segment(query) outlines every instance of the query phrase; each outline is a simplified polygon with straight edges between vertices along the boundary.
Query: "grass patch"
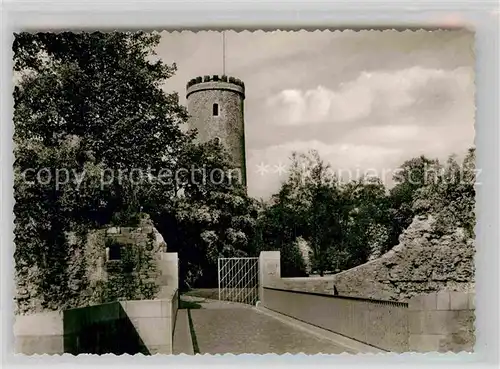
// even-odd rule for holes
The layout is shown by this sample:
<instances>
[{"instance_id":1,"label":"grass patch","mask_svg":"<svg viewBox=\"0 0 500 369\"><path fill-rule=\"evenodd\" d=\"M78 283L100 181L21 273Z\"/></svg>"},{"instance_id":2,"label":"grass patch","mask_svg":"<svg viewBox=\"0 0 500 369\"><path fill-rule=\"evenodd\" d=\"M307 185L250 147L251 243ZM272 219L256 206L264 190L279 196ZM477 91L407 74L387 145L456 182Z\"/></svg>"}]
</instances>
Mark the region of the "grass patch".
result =
<instances>
[{"instance_id":1,"label":"grass patch","mask_svg":"<svg viewBox=\"0 0 500 369\"><path fill-rule=\"evenodd\" d=\"M201 353L200 352L195 331L194 326L191 315L190 309L188 309L188 317L189 325L191 336L193 348L194 355L195 354Z\"/></svg>"}]
</instances>

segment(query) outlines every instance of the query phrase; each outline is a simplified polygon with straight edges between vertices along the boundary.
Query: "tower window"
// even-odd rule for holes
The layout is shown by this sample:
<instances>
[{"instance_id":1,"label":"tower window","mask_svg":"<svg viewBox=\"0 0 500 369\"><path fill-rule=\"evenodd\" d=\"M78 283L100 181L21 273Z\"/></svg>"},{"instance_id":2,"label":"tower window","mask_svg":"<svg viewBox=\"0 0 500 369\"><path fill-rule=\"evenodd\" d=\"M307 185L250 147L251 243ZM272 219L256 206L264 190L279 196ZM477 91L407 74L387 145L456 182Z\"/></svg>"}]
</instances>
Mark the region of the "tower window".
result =
<instances>
[{"instance_id":1,"label":"tower window","mask_svg":"<svg viewBox=\"0 0 500 369\"><path fill-rule=\"evenodd\" d=\"M218 116L219 114L219 105L216 103L214 103L213 106L213 116Z\"/></svg>"}]
</instances>

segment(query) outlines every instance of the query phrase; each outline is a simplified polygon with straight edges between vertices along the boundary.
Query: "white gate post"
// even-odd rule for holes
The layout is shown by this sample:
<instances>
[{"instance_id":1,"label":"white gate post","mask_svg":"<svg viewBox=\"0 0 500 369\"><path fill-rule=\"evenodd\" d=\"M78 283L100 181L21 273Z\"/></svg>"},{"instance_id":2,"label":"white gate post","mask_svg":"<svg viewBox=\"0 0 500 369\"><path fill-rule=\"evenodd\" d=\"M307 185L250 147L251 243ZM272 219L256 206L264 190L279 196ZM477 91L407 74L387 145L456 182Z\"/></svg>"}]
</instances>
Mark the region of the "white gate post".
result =
<instances>
[{"instance_id":1,"label":"white gate post","mask_svg":"<svg viewBox=\"0 0 500 369\"><path fill-rule=\"evenodd\" d=\"M221 276L220 263L220 258L218 258L218 288L219 302L221 299L221 291L220 286L221 288L220 283Z\"/></svg>"},{"instance_id":2,"label":"white gate post","mask_svg":"<svg viewBox=\"0 0 500 369\"><path fill-rule=\"evenodd\" d=\"M259 294L259 300L261 304L264 304L264 299L263 295L264 291L264 287L271 286L273 282L277 279L281 278L280 261L280 251L261 251L259 257L259 284L258 288Z\"/></svg>"}]
</instances>

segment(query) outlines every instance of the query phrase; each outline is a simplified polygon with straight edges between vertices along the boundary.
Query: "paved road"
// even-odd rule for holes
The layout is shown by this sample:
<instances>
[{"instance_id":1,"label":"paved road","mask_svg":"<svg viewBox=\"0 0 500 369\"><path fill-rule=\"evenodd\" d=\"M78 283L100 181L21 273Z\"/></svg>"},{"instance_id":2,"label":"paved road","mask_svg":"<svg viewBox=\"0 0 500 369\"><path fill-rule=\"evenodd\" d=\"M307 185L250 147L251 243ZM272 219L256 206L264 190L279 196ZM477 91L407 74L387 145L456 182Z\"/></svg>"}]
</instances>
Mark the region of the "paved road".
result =
<instances>
[{"instance_id":1,"label":"paved road","mask_svg":"<svg viewBox=\"0 0 500 369\"><path fill-rule=\"evenodd\" d=\"M313 354L322 353L337 354L346 351L343 347L336 344L330 340L321 338L316 335L287 323L281 321L261 312L255 308L247 305L199 299L198 302L202 304L202 309L191 309L190 311L200 353L218 354L231 353L235 354L250 353L259 354L274 353L278 354L291 353L300 353Z\"/></svg>"}]
</instances>

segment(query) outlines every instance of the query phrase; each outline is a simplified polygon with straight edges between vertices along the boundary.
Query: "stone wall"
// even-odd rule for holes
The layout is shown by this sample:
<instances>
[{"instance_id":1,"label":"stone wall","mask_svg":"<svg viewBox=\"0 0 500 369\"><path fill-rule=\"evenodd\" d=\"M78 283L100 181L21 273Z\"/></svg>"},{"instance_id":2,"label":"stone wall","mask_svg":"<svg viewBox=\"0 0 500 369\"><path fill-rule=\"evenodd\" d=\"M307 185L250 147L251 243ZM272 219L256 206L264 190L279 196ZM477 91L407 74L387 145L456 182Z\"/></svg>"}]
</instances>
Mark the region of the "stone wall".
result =
<instances>
[{"instance_id":1,"label":"stone wall","mask_svg":"<svg viewBox=\"0 0 500 369\"><path fill-rule=\"evenodd\" d=\"M16 316L14 325L15 353L28 355L37 354L61 354L65 353L76 354L86 353L93 354L134 354L138 353L147 354L171 354L173 350L173 336L178 307L178 292L177 288L172 288L165 298L154 300L119 301L86 307L28 315Z\"/></svg>"},{"instance_id":2,"label":"stone wall","mask_svg":"<svg viewBox=\"0 0 500 369\"><path fill-rule=\"evenodd\" d=\"M334 293L334 285L333 281L331 277L297 277L293 278L282 278L273 282L272 287L290 290L309 292L316 293L321 293L333 295Z\"/></svg>"},{"instance_id":3,"label":"stone wall","mask_svg":"<svg viewBox=\"0 0 500 369\"><path fill-rule=\"evenodd\" d=\"M87 239L88 274L90 284L89 288L90 292L89 301L93 303L100 303L122 299L152 299L159 293L158 279L160 274L158 267L158 263L166 248L163 239L149 221L145 221L138 227L114 227L91 232ZM120 249L120 258L116 260L110 260L110 248L117 244Z\"/></svg>"},{"instance_id":4,"label":"stone wall","mask_svg":"<svg viewBox=\"0 0 500 369\"><path fill-rule=\"evenodd\" d=\"M263 307L321 328L325 329L390 352L473 352L475 341L475 294L464 292L443 292L414 296L406 303L375 300L327 295L309 292L287 290L264 287L261 302Z\"/></svg>"},{"instance_id":5,"label":"stone wall","mask_svg":"<svg viewBox=\"0 0 500 369\"><path fill-rule=\"evenodd\" d=\"M69 247L71 252L67 276L67 286L61 286L61 293L65 294L64 302L52 309L64 309L98 304L119 299L153 299L159 294L161 286L167 284L165 277L161 278L161 272L168 273L162 260L169 257L173 258L168 267L177 268L176 257L171 256L165 257L166 245L161 235L154 227L149 218L144 218L137 227L109 227L101 229L95 229L82 236L71 233L67 235ZM15 299L17 303L16 314L24 314L41 312L45 310L42 298L36 289L37 279L44 278L32 267L27 267L29 272L23 274L29 278L16 278L17 286ZM113 244L120 244L122 249L122 260L109 260L109 246ZM177 289L179 283L171 277L169 284ZM177 273L177 269L170 274Z\"/></svg>"},{"instance_id":6,"label":"stone wall","mask_svg":"<svg viewBox=\"0 0 500 369\"><path fill-rule=\"evenodd\" d=\"M408 330L407 303L390 302L342 297L297 291L293 291L264 287L263 291L262 306L271 310L358 341L387 351L398 352L408 352Z\"/></svg>"},{"instance_id":7,"label":"stone wall","mask_svg":"<svg viewBox=\"0 0 500 369\"><path fill-rule=\"evenodd\" d=\"M136 300L116 301L84 307L26 315L19 315L14 318L15 353L31 354L92 353L100 354L107 353L121 354L126 353L138 353L151 354L172 352L172 335L174 331L178 306L178 266L177 253L163 253L167 275L158 279L159 291L156 300Z\"/></svg>"},{"instance_id":8,"label":"stone wall","mask_svg":"<svg viewBox=\"0 0 500 369\"><path fill-rule=\"evenodd\" d=\"M400 244L381 257L365 264L329 277L340 295L354 296L390 300L406 301L414 296L441 291L460 291L465 292L474 290L474 244L472 239L466 239L460 229L451 234L436 238L433 228L434 218L418 217L413 222L400 238Z\"/></svg>"},{"instance_id":9,"label":"stone wall","mask_svg":"<svg viewBox=\"0 0 500 369\"><path fill-rule=\"evenodd\" d=\"M176 288L169 297L156 300L128 301L121 302L123 308L128 318L132 323L136 331L147 349L148 353L152 355L157 354L172 354L173 350L173 337L178 307L178 293Z\"/></svg>"},{"instance_id":10,"label":"stone wall","mask_svg":"<svg viewBox=\"0 0 500 369\"><path fill-rule=\"evenodd\" d=\"M451 234L436 238L433 228L433 218L420 217L415 219L408 229L400 236L400 244L379 258L359 266L337 274L321 277L297 278L284 278L279 282L282 288L323 293L334 294L334 288L339 295L396 301L407 301L413 296L441 291L457 291L466 292L474 290L474 255L475 251L472 239L466 239L460 229Z\"/></svg>"},{"instance_id":11,"label":"stone wall","mask_svg":"<svg viewBox=\"0 0 500 369\"><path fill-rule=\"evenodd\" d=\"M110 353L118 355L125 354L133 354L138 353L149 354L148 349L131 321L128 317L121 302L113 302L87 307L64 310L64 352L76 355L84 353L89 354L103 354Z\"/></svg>"}]
</instances>

